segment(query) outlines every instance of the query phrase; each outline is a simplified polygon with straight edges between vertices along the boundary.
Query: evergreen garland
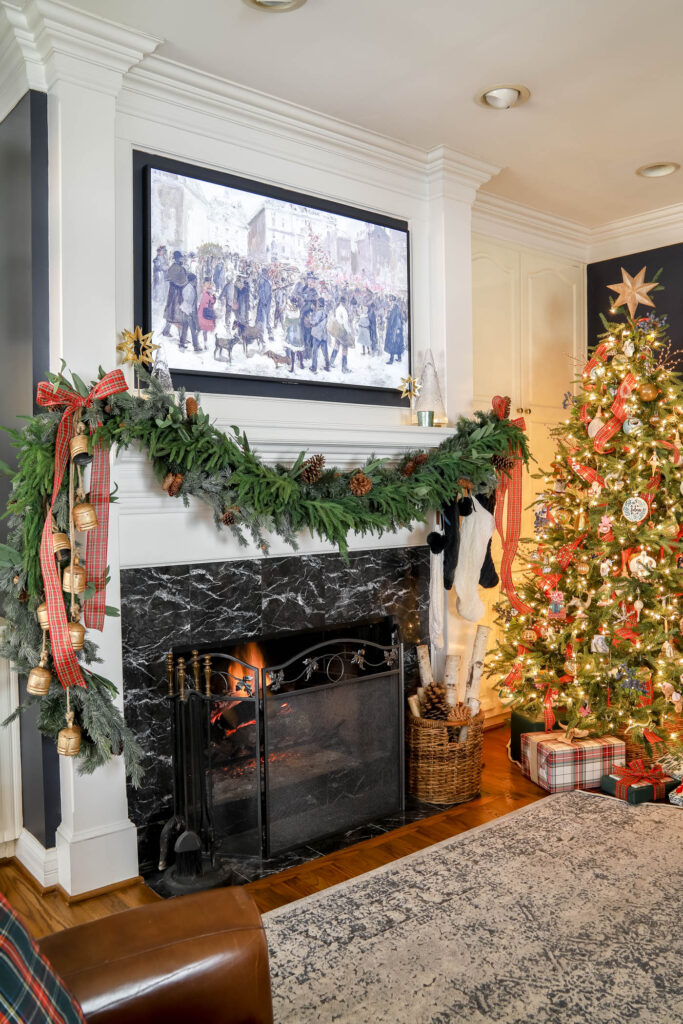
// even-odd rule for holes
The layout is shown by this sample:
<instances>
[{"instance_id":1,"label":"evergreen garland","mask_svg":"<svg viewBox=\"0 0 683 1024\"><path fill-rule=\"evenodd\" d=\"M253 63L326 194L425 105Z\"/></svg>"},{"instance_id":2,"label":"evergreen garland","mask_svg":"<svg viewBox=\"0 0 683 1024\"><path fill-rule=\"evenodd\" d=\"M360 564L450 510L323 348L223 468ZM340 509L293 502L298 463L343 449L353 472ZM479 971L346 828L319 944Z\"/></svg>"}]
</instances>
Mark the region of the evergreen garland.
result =
<instances>
[{"instance_id":1,"label":"evergreen garland","mask_svg":"<svg viewBox=\"0 0 683 1024\"><path fill-rule=\"evenodd\" d=\"M315 483L307 483L307 453L302 452L292 467L265 465L251 448L246 435L233 425L233 437L220 431L198 405L186 407L184 391L168 394L155 379L140 371L148 386L144 398L128 392L97 400L81 414L96 440L120 450L136 445L148 454L160 484L170 474L183 479L176 496L188 505L192 496L210 506L217 529L230 529L238 542L246 547L248 534L265 554L268 550L268 535L275 533L296 549L296 534L302 530L334 543L347 558L349 533L381 535L420 522L462 490L460 482L464 477L477 491L492 492L499 479L494 462L518 449L526 465L529 455L526 437L510 420L498 420L492 411L458 419L455 432L430 453L408 452L397 467L375 457L346 472L326 466ZM8 521L8 545L0 545L0 583L7 625L0 641L0 655L8 658L22 675L38 664L43 637L34 611L44 599L40 560L40 539L53 485L55 440L62 410L49 410L28 418L23 428L8 430L19 459L17 471L2 463L0 469L12 477L12 491L5 516ZM97 648L87 633L84 649L78 654L87 688L71 687L71 704L83 733L79 764L82 771L91 772L114 754L123 753L133 785L140 784L140 751L113 700L117 687L88 667L98 662ZM55 677L45 698L28 697L7 722L33 703L40 702L38 729L55 740L64 723L67 695ZM91 390L76 374L67 379L62 372L48 375L53 386L74 389L85 399ZM53 509L58 529L68 533L67 477ZM360 472L373 484L369 493L356 497L348 486L353 475ZM406 463L416 463L410 476L402 472ZM107 615L118 615L117 609L106 607Z\"/></svg>"}]
</instances>

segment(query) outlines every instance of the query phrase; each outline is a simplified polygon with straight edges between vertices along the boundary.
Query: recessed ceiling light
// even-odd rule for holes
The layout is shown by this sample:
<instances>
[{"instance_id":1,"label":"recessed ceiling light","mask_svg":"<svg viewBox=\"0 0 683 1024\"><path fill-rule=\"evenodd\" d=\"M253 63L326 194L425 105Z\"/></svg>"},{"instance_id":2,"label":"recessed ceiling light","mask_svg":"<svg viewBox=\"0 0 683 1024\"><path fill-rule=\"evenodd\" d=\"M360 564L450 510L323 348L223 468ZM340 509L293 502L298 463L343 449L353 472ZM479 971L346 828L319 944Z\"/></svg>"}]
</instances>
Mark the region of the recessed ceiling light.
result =
<instances>
[{"instance_id":1,"label":"recessed ceiling light","mask_svg":"<svg viewBox=\"0 0 683 1024\"><path fill-rule=\"evenodd\" d=\"M477 97L477 102L485 106L491 107L495 109L508 109L520 105L528 100L530 96L530 91L526 87L519 85L501 85L486 90Z\"/></svg>"},{"instance_id":2,"label":"recessed ceiling light","mask_svg":"<svg viewBox=\"0 0 683 1024\"><path fill-rule=\"evenodd\" d=\"M673 162L660 162L651 164L645 165L637 169L636 174L645 177L650 178L666 176L672 174L680 169L680 164Z\"/></svg>"},{"instance_id":3,"label":"recessed ceiling light","mask_svg":"<svg viewBox=\"0 0 683 1024\"><path fill-rule=\"evenodd\" d=\"M243 0L249 6L263 11L278 12L283 12L292 10L301 6L307 1L305 0Z\"/></svg>"}]
</instances>

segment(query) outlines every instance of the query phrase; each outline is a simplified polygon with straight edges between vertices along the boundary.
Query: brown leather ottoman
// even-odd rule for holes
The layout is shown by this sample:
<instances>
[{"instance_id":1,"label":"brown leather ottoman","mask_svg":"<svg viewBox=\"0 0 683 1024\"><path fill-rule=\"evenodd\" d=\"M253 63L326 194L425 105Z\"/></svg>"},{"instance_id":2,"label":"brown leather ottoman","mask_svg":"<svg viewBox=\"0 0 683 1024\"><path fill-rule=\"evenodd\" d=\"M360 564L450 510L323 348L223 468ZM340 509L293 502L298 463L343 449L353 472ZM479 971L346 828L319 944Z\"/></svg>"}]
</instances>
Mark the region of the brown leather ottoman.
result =
<instances>
[{"instance_id":1,"label":"brown leather ottoman","mask_svg":"<svg viewBox=\"0 0 683 1024\"><path fill-rule=\"evenodd\" d=\"M238 886L175 898L128 911L44 937L38 944L80 1003L89 1024L204 1024L273 1024L267 946L259 911L250 895Z\"/></svg>"}]
</instances>

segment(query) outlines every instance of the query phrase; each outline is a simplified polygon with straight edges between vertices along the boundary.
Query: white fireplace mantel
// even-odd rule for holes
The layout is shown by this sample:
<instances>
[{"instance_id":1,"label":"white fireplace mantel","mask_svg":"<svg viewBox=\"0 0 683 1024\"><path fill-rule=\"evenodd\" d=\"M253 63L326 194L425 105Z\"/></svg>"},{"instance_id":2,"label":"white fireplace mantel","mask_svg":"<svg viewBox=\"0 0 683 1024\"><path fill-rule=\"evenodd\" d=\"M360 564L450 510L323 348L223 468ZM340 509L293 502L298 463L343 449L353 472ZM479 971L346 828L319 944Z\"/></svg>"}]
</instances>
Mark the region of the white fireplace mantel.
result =
<instances>
[{"instance_id":1,"label":"white fireplace mantel","mask_svg":"<svg viewBox=\"0 0 683 1024\"><path fill-rule=\"evenodd\" d=\"M112 457L112 478L117 485L116 501L112 507L112 516L118 526L110 531L110 565L118 564L121 569L153 565L182 564L266 557L254 543L242 547L229 529L216 530L210 510L200 501L192 498L188 509L179 496L172 499L160 488L147 455L136 447ZM287 421L239 423L240 429L247 434L250 445L267 464L292 464L302 450L323 454L329 464L345 469L361 466L371 457L385 458L394 463L408 450L430 450L455 433L455 429L406 426L384 427L353 425L334 420L325 425L295 427ZM425 544L427 528L421 523L409 528L390 533L349 537L350 550ZM337 547L303 531L297 539L299 554L334 552ZM274 534L269 539L268 557L292 554L292 548ZM231 433L231 425L218 421L216 426L227 433Z\"/></svg>"}]
</instances>

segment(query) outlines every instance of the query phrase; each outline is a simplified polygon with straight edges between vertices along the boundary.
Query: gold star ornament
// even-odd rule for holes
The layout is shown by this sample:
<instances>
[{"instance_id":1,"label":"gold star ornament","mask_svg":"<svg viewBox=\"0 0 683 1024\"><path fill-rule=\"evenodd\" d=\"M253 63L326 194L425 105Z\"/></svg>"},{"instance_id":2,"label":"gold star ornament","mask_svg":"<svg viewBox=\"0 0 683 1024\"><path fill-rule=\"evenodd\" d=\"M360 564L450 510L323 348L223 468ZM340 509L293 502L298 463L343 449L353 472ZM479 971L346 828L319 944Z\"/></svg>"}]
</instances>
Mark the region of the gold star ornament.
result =
<instances>
[{"instance_id":1,"label":"gold star ornament","mask_svg":"<svg viewBox=\"0 0 683 1024\"><path fill-rule=\"evenodd\" d=\"M152 361L152 353L160 347L152 342L153 332L144 335L140 326L136 326L134 333L126 330L120 332L123 340L115 347L121 356L121 362L137 365L148 363Z\"/></svg>"},{"instance_id":2,"label":"gold star ornament","mask_svg":"<svg viewBox=\"0 0 683 1024\"><path fill-rule=\"evenodd\" d=\"M401 391L401 397L411 399L419 396L422 389L422 385L420 378L409 376L405 378L401 378L401 385L399 385L398 390Z\"/></svg>"},{"instance_id":3,"label":"gold star ornament","mask_svg":"<svg viewBox=\"0 0 683 1024\"><path fill-rule=\"evenodd\" d=\"M634 277L630 276L625 269L621 267L622 282L606 286L611 290L617 293L612 305L616 307L626 305L632 318L634 317L638 304L654 307L654 303L648 296L649 292L656 287L657 281L645 283L646 267L643 267Z\"/></svg>"}]
</instances>

